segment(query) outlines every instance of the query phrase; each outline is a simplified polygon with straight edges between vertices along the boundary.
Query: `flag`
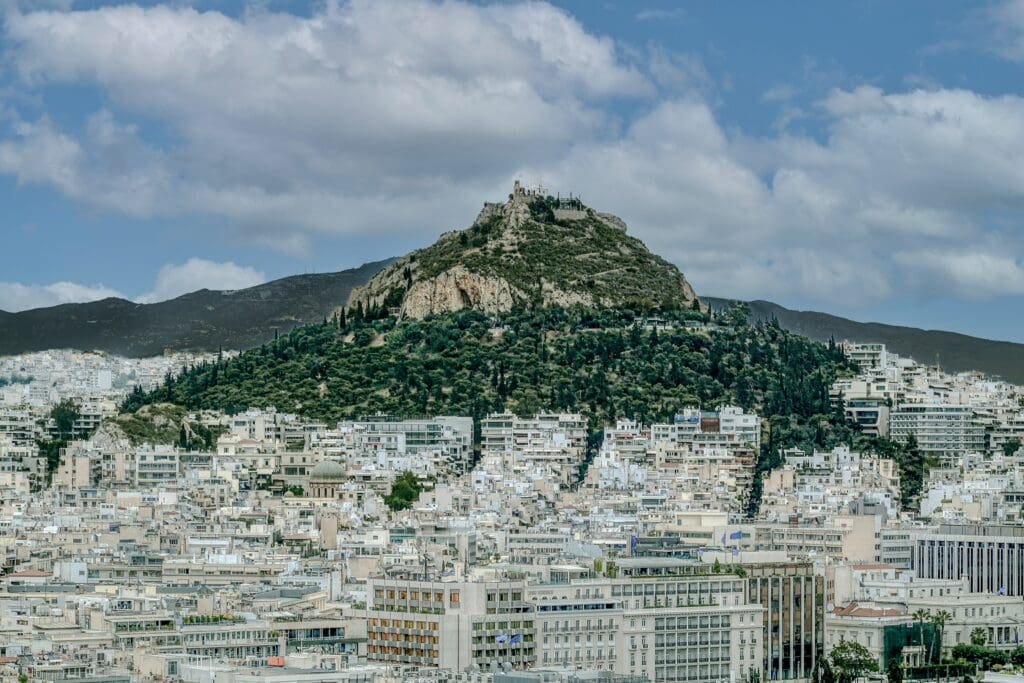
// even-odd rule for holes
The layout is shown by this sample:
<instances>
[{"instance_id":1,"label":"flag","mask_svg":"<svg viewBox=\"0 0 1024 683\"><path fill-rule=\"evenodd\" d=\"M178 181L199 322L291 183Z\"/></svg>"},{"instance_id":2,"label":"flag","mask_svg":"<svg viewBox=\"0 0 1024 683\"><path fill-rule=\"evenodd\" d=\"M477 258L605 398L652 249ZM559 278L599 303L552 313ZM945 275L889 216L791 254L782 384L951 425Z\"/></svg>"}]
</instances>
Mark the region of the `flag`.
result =
<instances>
[{"instance_id":1,"label":"flag","mask_svg":"<svg viewBox=\"0 0 1024 683\"><path fill-rule=\"evenodd\" d=\"M508 637L506 634L502 633L495 636L495 643L507 643L508 641Z\"/></svg>"},{"instance_id":2,"label":"flag","mask_svg":"<svg viewBox=\"0 0 1024 683\"><path fill-rule=\"evenodd\" d=\"M743 532L741 531L735 531L728 536L732 540L737 540L742 538L743 536Z\"/></svg>"},{"instance_id":3,"label":"flag","mask_svg":"<svg viewBox=\"0 0 1024 683\"><path fill-rule=\"evenodd\" d=\"M522 643L522 635L520 634L513 634L509 640L510 644Z\"/></svg>"},{"instance_id":4,"label":"flag","mask_svg":"<svg viewBox=\"0 0 1024 683\"><path fill-rule=\"evenodd\" d=\"M1007 590L1005 586L1002 586L998 589L997 594L1000 595L1006 595Z\"/></svg>"},{"instance_id":5,"label":"flag","mask_svg":"<svg viewBox=\"0 0 1024 683\"><path fill-rule=\"evenodd\" d=\"M725 545L726 541L726 534L724 531L721 538L721 544L724 545Z\"/></svg>"},{"instance_id":6,"label":"flag","mask_svg":"<svg viewBox=\"0 0 1024 683\"><path fill-rule=\"evenodd\" d=\"M734 547L732 549L732 555L734 556L738 556L740 552L738 548Z\"/></svg>"}]
</instances>

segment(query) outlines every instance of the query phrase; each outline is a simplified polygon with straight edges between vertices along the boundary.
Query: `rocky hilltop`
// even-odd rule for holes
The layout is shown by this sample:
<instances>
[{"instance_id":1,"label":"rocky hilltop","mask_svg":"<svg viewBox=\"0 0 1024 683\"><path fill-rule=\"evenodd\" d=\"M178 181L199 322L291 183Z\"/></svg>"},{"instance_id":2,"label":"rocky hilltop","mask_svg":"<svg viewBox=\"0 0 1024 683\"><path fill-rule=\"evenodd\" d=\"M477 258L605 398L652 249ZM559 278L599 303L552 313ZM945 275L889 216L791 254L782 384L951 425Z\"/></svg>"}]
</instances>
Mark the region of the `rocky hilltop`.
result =
<instances>
[{"instance_id":1,"label":"rocky hilltop","mask_svg":"<svg viewBox=\"0 0 1024 683\"><path fill-rule=\"evenodd\" d=\"M435 244L399 258L372 277L366 285L352 290L345 307L350 311L392 309L403 317L421 319L429 315L469 308L491 313L506 312L518 306L569 306L608 307L641 302L657 306L694 306L697 299L693 289L676 267L650 252L641 241L627 234L625 223L617 217L588 208L578 198L558 199L522 187L517 180L506 203L486 203L470 228L444 234Z\"/></svg>"}]
</instances>

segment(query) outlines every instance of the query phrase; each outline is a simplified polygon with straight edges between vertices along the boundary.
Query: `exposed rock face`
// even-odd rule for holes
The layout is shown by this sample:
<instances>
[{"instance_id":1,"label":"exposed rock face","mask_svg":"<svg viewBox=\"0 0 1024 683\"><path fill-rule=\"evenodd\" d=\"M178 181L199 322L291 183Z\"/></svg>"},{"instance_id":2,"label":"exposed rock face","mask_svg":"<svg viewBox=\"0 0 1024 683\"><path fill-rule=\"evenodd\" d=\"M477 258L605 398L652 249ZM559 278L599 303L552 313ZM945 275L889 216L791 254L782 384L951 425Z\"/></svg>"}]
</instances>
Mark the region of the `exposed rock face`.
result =
<instances>
[{"instance_id":1,"label":"exposed rock face","mask_svg":"<svg viewBox=\"0 0 1024 683\"><path fill-rule=\"evenodd\" d=\"M584 291L572 290L567 291L560 288L554 283L544 280L542 283L542 301L545 306L559 307L568 308L576 305L580 305L590 307L596 303L593 296L589 293Z\"/></svg>"},{"instance_id":2,"label":"exposed rock face","mask_svg":"<svg viewBox=\"0 0 1024 683\"><path fill-rule=\"evenodd\" d=\"M470 308L489 313L507 312L518 304L562 307L642 304L650 306L693 306L698 300L692 288L675 266L651 253L641 241L627 234L625 222L611 214L595 212L574 198L564 202L521 187L517 182L508 203L485 203L470 229L445 233L431 246L408 254L384 268L364 286L353 290L346 305L347 310L383 311L418 319L434 314Z\"/></svg>"},{"instance_id":3,"label":"exposed rock face","mask_svg":"<svg viewBox=\"0 0 1024 683\"><path fill-rule=\"evenodd\" d=\"M420 319L432 314L469 308L489 313L505 312L511 310L516 302L526 299L526 295L501 278L475 274L460 265L432 278L414 283L405 295L401 312L403 316Z\"/></svg>"}]
</instances>

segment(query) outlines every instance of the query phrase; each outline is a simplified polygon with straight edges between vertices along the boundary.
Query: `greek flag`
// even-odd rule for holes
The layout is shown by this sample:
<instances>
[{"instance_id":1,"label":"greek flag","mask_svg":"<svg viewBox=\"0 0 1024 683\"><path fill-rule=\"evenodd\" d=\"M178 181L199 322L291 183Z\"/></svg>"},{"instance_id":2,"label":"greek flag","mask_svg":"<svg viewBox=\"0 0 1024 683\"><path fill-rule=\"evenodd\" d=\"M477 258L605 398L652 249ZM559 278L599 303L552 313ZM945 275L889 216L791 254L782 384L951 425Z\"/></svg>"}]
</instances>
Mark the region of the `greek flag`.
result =
<instances>
[{"instance_id":1,"label":"greek flag","mask_svg":"<svg viewBox=\"0 0 1024 683\"><path fill-rule=\"evenodd\" d=\"M1000 595L1006 595L1007 590L1005 586L1002 586L998 589L997 594Z\"/></svg>"},{"instance_id":2,"label":"greek flag","mask_svg":"<svg viewBox=\"0 0 1024 683\"><path fill-rule=\"evenodd\" d=\"M509 640L510 644L522 643L522 635L520 634L513 634Z\"/></svg>"},{"instance_id":3,"label":"greek flag","mask_svg":"<svg viewBox=\"0 0 1024 683\"><path fill-rule=\"evenodd\" d=\"M742 531L735 531L728 536L732 540L736 540L740 539L744 536L743 535Z\"/></svg>"},{"instance_id":4,"label":"greek flag","mask_svg":"<svg viewBox=\"0 0 1024 683\"><path fill-rule=\"evenodd\" d=\"M495 636L495 643L499 644L508 642L508 636L503 633Z\"/></svg>"}]
</instances>

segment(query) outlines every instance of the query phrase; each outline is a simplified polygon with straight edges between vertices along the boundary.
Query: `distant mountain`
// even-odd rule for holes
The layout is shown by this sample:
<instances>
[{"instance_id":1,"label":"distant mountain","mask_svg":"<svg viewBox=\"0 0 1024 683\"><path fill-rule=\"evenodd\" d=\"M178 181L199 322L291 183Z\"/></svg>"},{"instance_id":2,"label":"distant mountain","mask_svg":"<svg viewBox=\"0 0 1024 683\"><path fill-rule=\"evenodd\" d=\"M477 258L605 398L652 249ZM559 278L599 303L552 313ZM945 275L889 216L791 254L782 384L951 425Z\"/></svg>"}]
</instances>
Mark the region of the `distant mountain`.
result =
<instances>
[{"instance_id":1,"label":"distant mountain","mask_svg":"<svg viewBox=\"0 0 1024 683\"><path fill-rule=\"evenodd\" d=\"M275 332L284 333L300 325L321 320L335 309L340 301L345 301L353 288L364 284L391 260L384 260L340 272L291 276L246 289L227 291L200 290L164 302L144 304L113 298L87 303L62 305L13 313L0 311L0 354L4 355L58 348L97 350L135 357L159 354L167 350L215 351L219 349L247 349L274 338Z\"/></svg>"},{"instance_id":2,"label":"distant mountain","mask_svg":"<svg viewBox=\"0 0 1024 683\"><path fill-rule=\"evenodd\" d=\"M876 323L863 323L820 312L791 310L768 301L757 300L749 302L752 320L768 320L775 317L784 329L822 342L829 339L884 343L890 351L933 365L937 360L945 370L954 372L974 370L1001 377L1010 382L1024 384L1024 344L991 340L955 333ZM719 309L728 305L732 300L712 297L701 297L702 301L713 309Z\"/></svg>"},{"instance_id":3,"label":"distant mountain","mask_svg":"<svg viewBox=\"0 0 1024 683\"><path fill-rule=\"evenodd\" d=\"M569 307L613 308L638 304L692 307L697 303L694 291L675 265L650 252L640 240L628 234L626 224L618 217L589 208L576 199L558 199L522 188L517 181L507 202L486 203L469 229L444 233L434 244L401 257L374 276L367 285L353 291L346 305L350 311L397 310L403 318L421 319L427 316L469 308L489 313L507 312L518 307Z\"/></svg>"}]
</instances>

